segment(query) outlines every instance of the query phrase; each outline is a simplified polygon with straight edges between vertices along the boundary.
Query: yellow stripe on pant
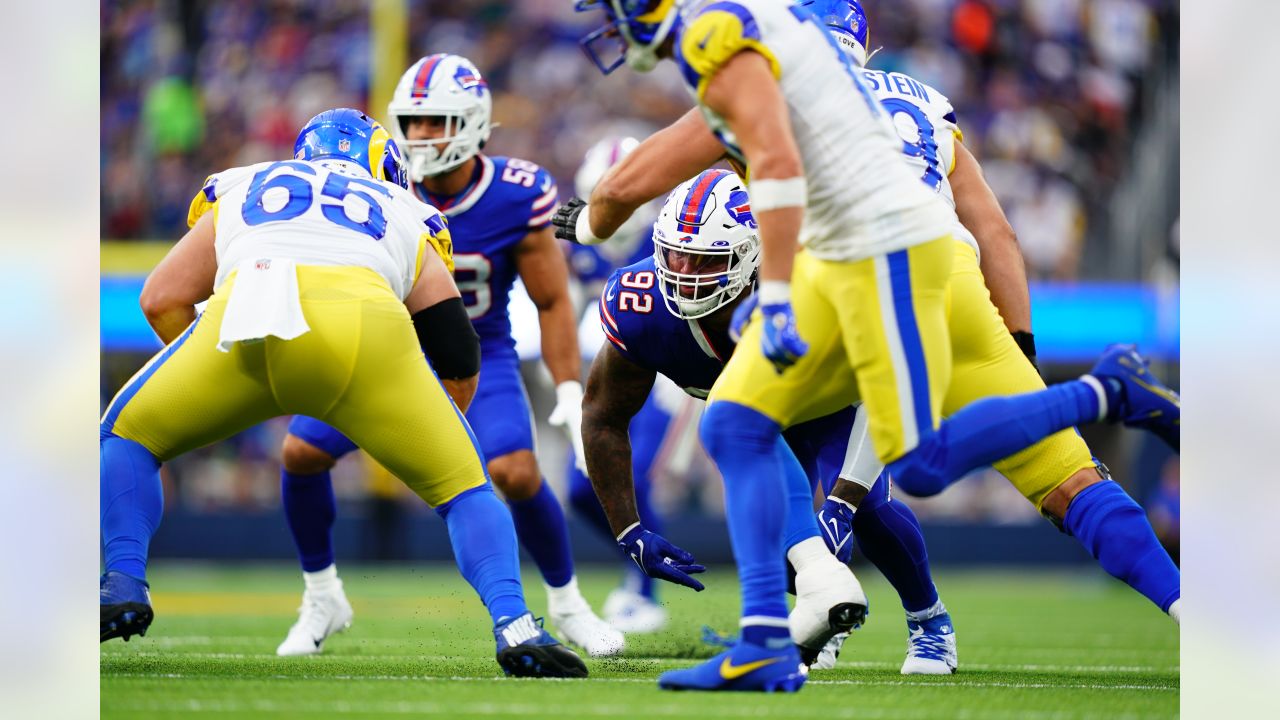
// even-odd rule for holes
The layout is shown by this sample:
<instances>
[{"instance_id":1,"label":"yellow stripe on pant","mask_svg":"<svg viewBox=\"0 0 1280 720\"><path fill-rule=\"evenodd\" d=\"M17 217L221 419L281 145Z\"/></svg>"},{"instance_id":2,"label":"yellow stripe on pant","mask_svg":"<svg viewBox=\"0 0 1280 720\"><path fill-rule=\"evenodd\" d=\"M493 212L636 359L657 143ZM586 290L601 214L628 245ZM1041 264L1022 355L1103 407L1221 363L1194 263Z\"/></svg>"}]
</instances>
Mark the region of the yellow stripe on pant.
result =
<instances>
[{"instance_id":1,"label":"yellow stripe on pant","mask_svg":"<svg viewBox=\"0 0 1280 720\"><path fill-rule=\"evenodd\" d=\"M116 396L103 419L104 428L144 446L163 461L217 441L274 416L302 413L335 426L434 507L488 480L469 428L423 357L408 311L379 275L365 268L298 266L300 300L310 331L288 342L272 337L263 341L237 344L228 354L216 350L222 316L234 284L234 276L221 286L192 327L151 361Z\"/></svg>"},{"instance_id":2,"label":"yellow stripe on pant","mask_svg":"<svg viewBox=\"0 0 1280 720\"><path fill-rule=\"evenodd\" d=\"M947 289L953 255L950 235L891 254L853 262L820 261L804 249L797 255L792 277L792 300L799 334L811 347L793 367L778 375L760 351L761 323L753 321L711 392L708 401L730 401L755 409L786 427L835 412L862 398L876 452L883 461L892 461L914 447L920 434L936 427L952 369L947 327Z\"/></svg>"}]
</instances>

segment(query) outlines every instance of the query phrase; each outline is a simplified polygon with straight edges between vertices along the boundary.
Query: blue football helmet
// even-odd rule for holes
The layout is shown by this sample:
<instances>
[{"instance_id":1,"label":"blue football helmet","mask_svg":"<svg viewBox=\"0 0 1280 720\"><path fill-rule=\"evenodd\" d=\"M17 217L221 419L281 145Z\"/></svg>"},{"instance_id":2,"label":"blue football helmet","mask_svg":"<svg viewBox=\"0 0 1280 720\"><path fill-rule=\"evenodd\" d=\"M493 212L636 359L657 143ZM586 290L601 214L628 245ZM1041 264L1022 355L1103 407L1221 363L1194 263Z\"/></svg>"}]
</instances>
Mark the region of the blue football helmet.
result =
<instances>
[{"instance_id":1,"label":"blue football helmet","mask_svg":"<svg viewBox=\"0 0 1280 720\"><path fill-rule=\"evenodd\" d=\"M625 62L637 71L647 72L655 67L658 61L657 50L678 26L685 6L690 4L690 0L577 0L574 11L582 12L602 9L608 23L586 36L580 42L587 55L604 74L608 74ZM596 50L601 40L615 40L617 56L607 60Z\"/></svg>"},{"instance_id":2,"label":"blue football helmet","mask_svg":"<svg viewBox=\"0 0 1280 720\"><path fill-rule=\"evenodd\" d=\"M360 111L348 108L340 108L322 112L307 122L295 141L294 154L295 159L312 160L338 158L350 161L368 170L375 179L391 182L407 189L408 175L401 150L387 131L379 123Z\"/></svg>"},{"instance_id":3,"label":"blue football helmet","mask_svg":"<svg viewBox=\"0 0 1280 720\"><path fill-rule=\"evenodd\" d=\"M858 0L801 0L797 5L808 10L826 26L848 56L860 67L865 66L869 58L868 52L869 28L865 13Z\"/></svg>"}]
</instances>

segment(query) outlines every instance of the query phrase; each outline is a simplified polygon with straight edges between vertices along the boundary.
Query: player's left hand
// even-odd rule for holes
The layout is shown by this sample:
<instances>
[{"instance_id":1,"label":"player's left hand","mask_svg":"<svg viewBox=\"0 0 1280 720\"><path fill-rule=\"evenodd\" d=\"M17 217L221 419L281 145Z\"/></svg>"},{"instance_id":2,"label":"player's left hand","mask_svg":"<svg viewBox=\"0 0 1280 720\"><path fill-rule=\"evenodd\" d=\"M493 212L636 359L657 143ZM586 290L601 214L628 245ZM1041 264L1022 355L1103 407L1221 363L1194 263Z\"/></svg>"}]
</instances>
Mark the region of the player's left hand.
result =
<instances>
[{"instance_id":1,"label":"player's left hand","mask_svg":"<svg viewBox=\"0 0 1280 720\"><path fill-rule=\"evenodd\" d=\"M855 512L853 506L840 498L828 496L817 514L818 524L822 531L823 539L828 548L840 562L847 565L851 561L854 548L852 530L852 524Z\"/></svg>"},{"instance_id":2,"label":"player's left hand","mask_svg":"<svg viewBox=\"0 0 1280 720\"><path fill-rule=\"evenodd\" d=\"M562 428L566 433L574 454L574 466L586 476L587 471L582 433L582 412L583 390L581 384L576 381L565 381L556 386L557 403L548 419L549 425Z\"/></svg>"},{"instance_id":3,"label":"player's left hand","mask_svg":"<svg viewBox=\"0 0 1280 720\"><path fill-rule=\"evenodd\" d=\"M762 337L762 351L766 358L771 361L776 371L780 374L788 367L795 364L807 351L809 346L798 334L795 316L790 301L769 304L761 303L760 308L764 321Z\"/></svg>"},{"instance_id":4,"label":"player's left hand","mask_svg":"<svg viewBox=\"0 0 1280 720\"><path fill-rule=\"evenodd\" d=\"M734 311L731 320L729 331L730 338L735 343L739 342L752 314L755 310L758 304L758 294L752 293L749 297L742 301Z\"/></svg>"},{"instance_id":5,"label":"player's left hand","mask_svg":"<svg viewBox=\"0 0 1280 720\"><path fill-rule=\"evenodd\" d=\"M581 244L577 234L577 227L579 216L588 204L580 198L574 197L569 200L558 208L553 215L551 222L555 229L554 234L556 238L577 244Z\"/></svg>"},{"instance_id":6,"label":"player's left hand","mask_svg":"<svg viewBox=\"0 0 1280 720\"><path fill-rule=\"evenodd\" d=\"M618 544L648 577L664 580L689 587L696 591L701 591L706 586L690 576L706 571L705 566L696 563L692 554L674 545L658 534L648 531L637 522L618 537Z\"/></svg>"}]
</instances>

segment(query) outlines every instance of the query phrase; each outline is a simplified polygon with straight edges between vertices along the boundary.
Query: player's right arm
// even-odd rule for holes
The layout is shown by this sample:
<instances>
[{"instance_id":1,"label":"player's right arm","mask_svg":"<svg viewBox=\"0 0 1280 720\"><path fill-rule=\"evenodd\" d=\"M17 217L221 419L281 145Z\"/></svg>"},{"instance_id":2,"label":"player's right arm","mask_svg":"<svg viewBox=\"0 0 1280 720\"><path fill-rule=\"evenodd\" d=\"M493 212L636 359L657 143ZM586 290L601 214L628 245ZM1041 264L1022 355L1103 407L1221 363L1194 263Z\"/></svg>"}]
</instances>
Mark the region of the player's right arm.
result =
<instances>
[{"instance_id":1,"label":"player's right arm","mask_svg":"<svg viewBox=\"0 0 1280 720\"><path fill-rule=\"evenodd\" d=\"M460 410L465 412L474 396L478 383L480 356L479 338L470 322L446 259L451 245L446 227L442 229L431 228L421 237L420 252L422 267L405 302L424 352L445 388Z\"/></svg>"},{"instance_id":2,"label":"player's right arm","mask_svg":"<svg viewBox=\"0 0 1280 720\"><path fill-rule=\"evenodd\" d=\"M635 211L653 199L664 196L682 182L713 165L724 156L724 148L708 128L696 107L687 112L675 122L648 137L607 172L592 191L587 208L592 235L601 239L611 237Z\"/></svg>"},{"instance_id":3,"label":"player's right arm","mask_svg":"<svg viewBox=\"0 0 1280 720\"><path fill-rule=\"evenodd\" d=\"M961 222L975 237L981 251L980 266L994 304L1000 313L1008 329L1017 338L1019 333L1029 335L1031 331L1030 302L1025 265L1015 234L994 193L986 182L979 163L958 138L954 145L955 165L949 177L958 216Z\"/></svg>"},{"instance_id":4,"label":"player's right arm","mask_svg":"<svg viewBox=\"0 0 1280 720\"><path fill-rule=\"evenodd\" d=\"M201 216L148 276L140 295L141 309L155 332L166 345L178 337L195 318L195 304L208 298L212 293L217 271L217 260L215 248L215 213L206 213Z\"/></svg>"},{"instance_id":5,"label":"player's right arm","mask_svg":"<svg viewBox=\"0 0 1280 720\"><path fill-rule=\"evenodd\" d=\"M639 521L632 472L632 451L629 438L629 429L631 421L644 404L655 382L656 373L629 360L610 342L605 342L590 367L582 408L582 433L588 475L615 536L619 536L628 528Z\"/></svg>"}]
</instances>

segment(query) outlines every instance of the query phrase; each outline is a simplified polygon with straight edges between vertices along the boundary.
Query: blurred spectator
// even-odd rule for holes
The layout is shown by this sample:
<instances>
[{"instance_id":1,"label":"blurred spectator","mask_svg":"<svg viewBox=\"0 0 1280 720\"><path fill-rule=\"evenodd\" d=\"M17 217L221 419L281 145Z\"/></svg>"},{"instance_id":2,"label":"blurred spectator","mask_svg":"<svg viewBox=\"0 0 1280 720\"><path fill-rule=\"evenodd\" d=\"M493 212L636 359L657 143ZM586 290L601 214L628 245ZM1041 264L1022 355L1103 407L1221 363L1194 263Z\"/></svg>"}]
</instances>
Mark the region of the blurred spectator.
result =
<instances>
[{"instance_id":1,"label":"blurred spectator","mask_svg":"<svg viewBox=\"0 0 1280 720\"><path fill-rule=\"evenodd\" d=\"M1134 140L1145 119L1143 88L1177 63L1177 0L863 0L869 15L873 68L911 73L950 97L968 145L979 158L1019 237L1032 277L1066 279L1108 275L1108 202L1132 163ZM306 119L327 107L358 106L381 118L386 108L368 107L372 48L368 0L109 0L101 5L101 225L106 239L175 239L185 231L186 205L206 175L224 168L291 156L294 135ZM566 194L584 150L605 134L645 135L691 108L691 100L672 63L644 75L622 69L605 78L582 56L577 40L600 22L599 14L577 15L568 0L409 0L409 60L434 52L462 53L477 64L493 90L495 130L486 151L523 157L548 167ZM277 420L174 465L168 476L180 501L197 507L272 506L278 501L277 452L282 426ZM1036 523L1036 515L1003 480L989 473L922 507L922 513ZM719 483L667 483L663 502L719 509ZM145 358L104 359L104 394L112 394ZM334 473L341 497L367 497L362 468L348 463ZM1175 228L1163 266L1176 284L1178 242ZM696 458L685 463L691 478L706 474Z\"/></svg>"}]
</instances>

